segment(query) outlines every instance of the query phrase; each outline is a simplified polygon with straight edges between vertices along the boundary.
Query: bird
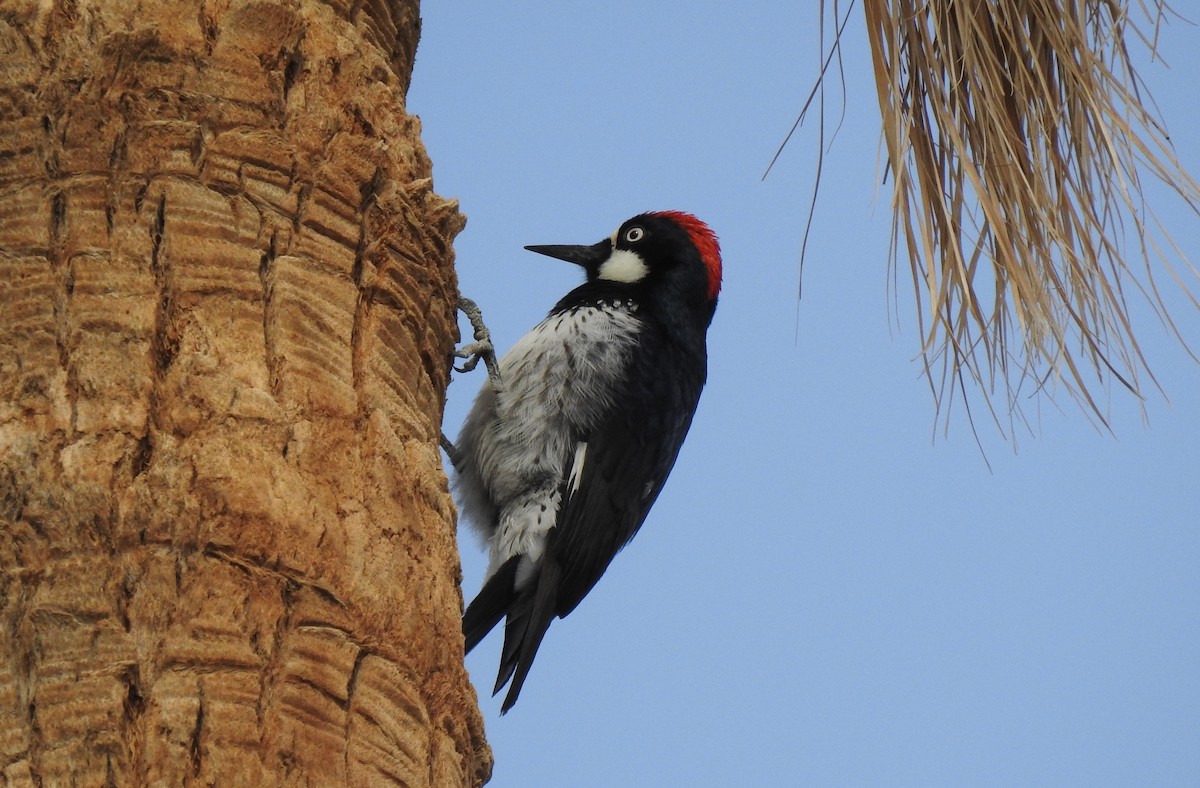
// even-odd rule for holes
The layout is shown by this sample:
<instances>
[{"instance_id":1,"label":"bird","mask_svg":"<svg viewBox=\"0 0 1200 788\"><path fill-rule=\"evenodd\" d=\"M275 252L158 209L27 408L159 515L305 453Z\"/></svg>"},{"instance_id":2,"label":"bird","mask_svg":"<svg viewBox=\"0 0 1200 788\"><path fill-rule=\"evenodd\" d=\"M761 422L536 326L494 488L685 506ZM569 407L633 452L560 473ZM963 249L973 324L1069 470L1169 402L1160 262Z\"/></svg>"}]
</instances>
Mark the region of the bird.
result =
<instances>
[{"instance_id":1,"label":"bird","mask_svg":"<svg viewBox=\"0 0 1200 788\"><path fill-rule=\"evenodd\" d=\"M455 465L455 490L461 513L489 547L489 563L482 588L464 612L462 626L468 653L504 618L504 637L494 695L509 685L500 713L507 713L516 702L544 636L554 618L567 616L593 588L614 558L642 526L675 463L694 416L707 376L707 332L714 316L723 278L718 236L700 219L679 210L640 213L621 224L610 236L592 245L533 245L525 249L581 266L586 280L568 293L499 360L497 374L484 382L460 430L452 461Z\"/></svg>"}]
</instances>

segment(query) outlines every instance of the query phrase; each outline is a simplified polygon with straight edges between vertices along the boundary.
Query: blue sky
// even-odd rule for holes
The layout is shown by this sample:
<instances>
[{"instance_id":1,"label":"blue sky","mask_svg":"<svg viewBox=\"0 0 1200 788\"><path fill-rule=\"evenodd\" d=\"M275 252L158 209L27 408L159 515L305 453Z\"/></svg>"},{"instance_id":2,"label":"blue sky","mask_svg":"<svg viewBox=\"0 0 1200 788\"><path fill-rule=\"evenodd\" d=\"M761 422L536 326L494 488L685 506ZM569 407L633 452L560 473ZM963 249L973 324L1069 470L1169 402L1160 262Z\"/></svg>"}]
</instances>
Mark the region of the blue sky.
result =
<instances>
[{"instance_id":1,"label":"blue sky","mask_svg":"<svg viewBox=\"0 0 1200 788\"><path fill-rule=\"evenodd\" d=\"M501 643L497 631L468 656L497 762L492 786L729 786L1199 785L1200 762L1200 370L1145 307L1133 304L1139 337L1166 396L1148 388L1144 419L1134 397L1116 388L1102 399L1115 435L1097 431L1067 397L1025 403L1037 434L1017 433L1017 450L979 419L986 464L960 408L944 434L916 359L919 344L906 269L888 292L889 187L880 183L878 112L859 10L847 31L845 119L829 152L799 300L799 250L816 161L815 123L806 123L765 182L759 179L812 84L819 58L816 4L610 3L589 5L518 2L509 4L427 3L408 109L421 117L438 193L459 199L469 225L455 243L462 290L481 304L499 346L506 349L580 279L576 267L523 251L525 243L594 243L641 210L682 209L704 218L721 237L726 281L709 339L709 383L677 467L643 529L576 612L552 626L516 707L504 718L490 693ZM1195 75L1200 73L1200 29L1178 20L1163 35L1161 64L1143 70L1185 165L1200 174ZM1185 251L1200 259L1200 222L1168 200L1155 205ZM445 429L453 437L482 379L480 372L452 382ZM468 599L480 585L486 557L465 528L460 543ZM1200 316L1168 286L1181 332L1200 341Z\"/></svg>"}]
</instances>

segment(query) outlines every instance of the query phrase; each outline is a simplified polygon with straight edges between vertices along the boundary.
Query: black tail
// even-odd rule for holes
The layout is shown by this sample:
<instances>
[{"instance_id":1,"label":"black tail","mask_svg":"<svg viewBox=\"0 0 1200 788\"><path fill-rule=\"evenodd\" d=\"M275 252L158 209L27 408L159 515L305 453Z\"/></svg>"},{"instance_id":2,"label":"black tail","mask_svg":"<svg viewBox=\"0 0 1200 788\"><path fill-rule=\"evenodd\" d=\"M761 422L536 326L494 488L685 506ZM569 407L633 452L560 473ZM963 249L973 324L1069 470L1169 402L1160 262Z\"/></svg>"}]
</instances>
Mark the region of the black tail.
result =
<instances>
[{"instance_id":1,"label":"black tail","mask_svg":"<svg viewBox=\"0 0 1200 788\"><path fill-rule=\"evenodd\" d=\"M515 704L545 633L556 614L556 604L561 570L547 551L543 556L536 575L526 587L516 594L516 599L508 613L499 672L493 694L497 693L511 679L511 684L500 711L505 714Z\"/></svg>"},{"instance_id":2,"label":"black tail","mask_svg":"<svg viewBox=\"0 0 1200 788\"><path fill-rule=\"evenodd\" d=\"M465 640L465 652L469 653L495 626L514 604L516 571L522 556L512 556L487 581L484 586L467 608L463 615L462 628Z\"/></svg>"}]
</instances>

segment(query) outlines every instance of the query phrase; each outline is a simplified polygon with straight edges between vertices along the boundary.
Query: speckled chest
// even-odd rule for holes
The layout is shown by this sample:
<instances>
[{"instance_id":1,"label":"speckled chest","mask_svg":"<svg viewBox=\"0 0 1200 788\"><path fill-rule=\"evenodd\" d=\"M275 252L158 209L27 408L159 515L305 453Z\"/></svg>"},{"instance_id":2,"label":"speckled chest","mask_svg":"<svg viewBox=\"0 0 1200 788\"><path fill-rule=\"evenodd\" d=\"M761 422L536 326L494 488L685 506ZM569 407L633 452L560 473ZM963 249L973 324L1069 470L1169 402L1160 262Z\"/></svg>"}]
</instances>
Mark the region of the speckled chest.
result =
<instances>
[{"instance_id":1,"label":"speckled chest","mask_svg":"<svg viewBox=\"0 0 1200 788\"><path fill-rule=\"evenodd\" d=\"M614 404L628 370L631 356L636 349L642 326L638 304L629 300L614 300L568 308L552 314L521 339L500 361L504 386L497 392L500 415L528 425L541 421L548 428L586 428L602 415L603 411Z\"/></svg>"}]
</instances>

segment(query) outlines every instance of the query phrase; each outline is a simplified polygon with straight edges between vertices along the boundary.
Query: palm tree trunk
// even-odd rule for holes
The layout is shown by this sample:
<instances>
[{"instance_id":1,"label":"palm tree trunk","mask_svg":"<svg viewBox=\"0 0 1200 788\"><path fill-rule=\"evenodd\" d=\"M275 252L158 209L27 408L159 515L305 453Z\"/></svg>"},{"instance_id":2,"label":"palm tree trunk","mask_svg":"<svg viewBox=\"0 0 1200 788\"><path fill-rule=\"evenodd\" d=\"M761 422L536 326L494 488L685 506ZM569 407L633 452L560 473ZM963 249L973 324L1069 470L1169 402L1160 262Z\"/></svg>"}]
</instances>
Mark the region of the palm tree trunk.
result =
<instances>
[{"instance_id":1,"label":"palm tree trunk","mask_svg":"<svg viewBox=\"0 0 1200 788\"><path fill-rule=\"evenodd\" d=\"M456 206L432 193L428 160L404 104L419 27L415 2L8 0L0 18L0 771L10 784L481 784L492 768L477 703L463 668L453 511L437 447L455 325L451 240L464 224Z\"/></svg>"}]
</instances>

